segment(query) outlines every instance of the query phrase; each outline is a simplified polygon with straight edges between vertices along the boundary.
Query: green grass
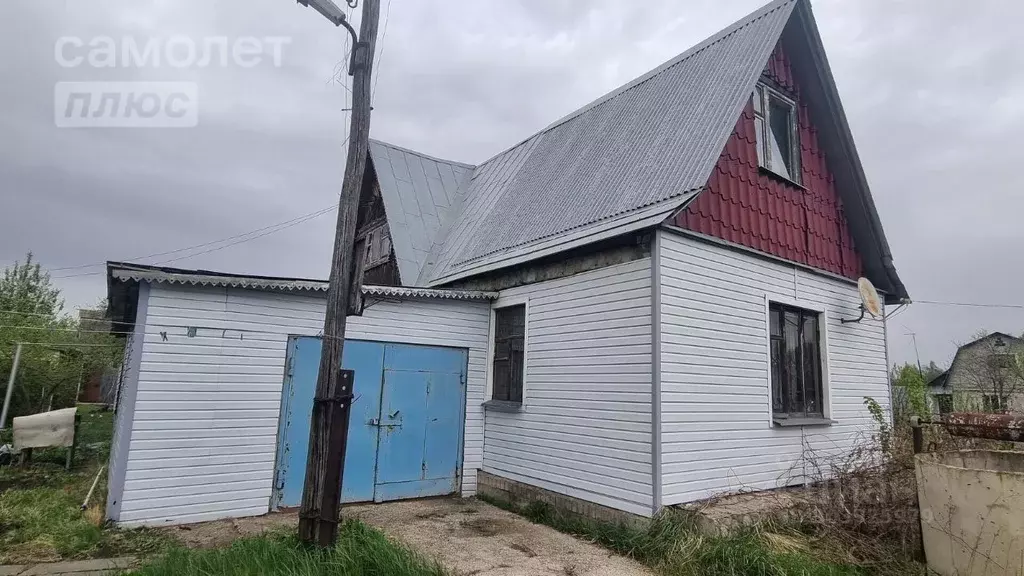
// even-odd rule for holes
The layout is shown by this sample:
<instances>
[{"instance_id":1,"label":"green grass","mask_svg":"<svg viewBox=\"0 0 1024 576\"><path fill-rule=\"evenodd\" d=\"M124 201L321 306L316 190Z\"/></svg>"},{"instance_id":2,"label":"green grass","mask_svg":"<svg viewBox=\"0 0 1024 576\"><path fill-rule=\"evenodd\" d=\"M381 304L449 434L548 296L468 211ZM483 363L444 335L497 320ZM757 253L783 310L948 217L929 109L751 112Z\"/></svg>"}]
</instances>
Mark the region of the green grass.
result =
<instances>
[{"instance_id":1,"label":"green grass","mask_svg":"<svg viewBox=\"0 0 1024 576\"><path fill-rule=\"evenodd\" d=\"M347 520L339 528L338 545L332 550L324 551L303 545L293 535L275 534L238 540L228 548L216 550L195 550L176 548L159 559L132 573L145 576L203 576L212 575L225 576L272 575L305 576L446 576L446 572L437 564L424 559L405 548L389 540L381 533L355 520Z\"/></svg>"},{"instance_id":2,"label":"green grass","mask_svg":"<svg viewBox=\"0 0 1024 576\"><path fill-rule=\"evenodd\" d=\"M665 576L870 576L878 574L921 574L911 566L895 568L862 566L834 559L834 554L816 548L813 538L794 529L757 527L732 536L711 537L700 534L690 519L681 513L667 513L654 518L649 525L614 524L591 521L561 513L545 503L535 502L521 508L504 501L481 497L487 502L522 515L531 520L594 542L618 553L635 559Z\"/></svg>"},{"instance_id":3,"label":"green grass","mask_svg":"<svg viewBox=\"0 0 1024 576\"><path fill-rule=\"evenodd\" d=\"M98 470L106 465L113 425L113 413L80 406L81 421L78 436L78 446L71 472L64 470L66 449L36 450L29 466L0 466L0 563L22 563L128 555L146 555L166 550L174 540L160 532L145 529L119 530L104 528L103 521L106 491L106 471L102 476L93 494L89 509L83 512L80 508Z\"/></svg>"},{"instance_id":4,"label":"green grass","mask_svg":"<svg viewBox=\"0 0 1024 576\"><path fill-rule=\"evenodd\" d=\"M50 560L76 556L97 550L103 537L101 528L90 523L78 509L79 502L73 495L49 487L24 490L9 490L0 495L0 562L7 563L31 559Z\"/></svg>"}]
</instances>

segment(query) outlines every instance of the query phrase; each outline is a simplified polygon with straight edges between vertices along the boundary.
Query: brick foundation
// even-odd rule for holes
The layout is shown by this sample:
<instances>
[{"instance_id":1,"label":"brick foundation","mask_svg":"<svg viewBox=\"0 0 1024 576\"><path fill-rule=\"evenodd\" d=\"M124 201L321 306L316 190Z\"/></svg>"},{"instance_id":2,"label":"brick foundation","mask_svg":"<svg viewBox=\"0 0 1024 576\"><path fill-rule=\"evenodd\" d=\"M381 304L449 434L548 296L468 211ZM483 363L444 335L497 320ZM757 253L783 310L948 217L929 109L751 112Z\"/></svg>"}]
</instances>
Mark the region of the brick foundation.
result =
<instances>
[{"instance_id":1,"label":"brick foundation","mask_svg":"<svg viewBox=\"0 0 1024 576\"><path fill-rule=\"evenodd\" d=\"M555 492L502 477L480 470L478 474L478 494L508 503L520 509L534 502L544 502L561 513L597 521L617 524L626 523L633 524L650 522L649 519L630 513Z\"/></svg>"}]
</instances>

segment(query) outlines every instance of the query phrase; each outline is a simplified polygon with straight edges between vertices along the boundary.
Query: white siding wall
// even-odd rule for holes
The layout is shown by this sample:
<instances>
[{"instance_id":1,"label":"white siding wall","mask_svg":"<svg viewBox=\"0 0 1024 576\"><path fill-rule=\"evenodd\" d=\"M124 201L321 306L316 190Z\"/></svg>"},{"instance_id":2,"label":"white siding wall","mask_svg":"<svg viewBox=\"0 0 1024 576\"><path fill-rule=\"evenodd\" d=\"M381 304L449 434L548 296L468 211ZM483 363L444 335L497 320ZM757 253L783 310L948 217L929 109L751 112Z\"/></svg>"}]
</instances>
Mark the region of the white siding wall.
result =
<instances>
[{"instance_id":1,"label":"white siding wall","mask_svg":"<svg viewBox=\"0 0 1024 576\"><path fill-rule=\"evenodd\" d=\"M871 395L888 410L889 398L884 329L882 321L867 319L858 324L841 324L839 319L859 316L859 297L854 284L740 251L660 230L661 314L662 489L664 505L683 503L741 489L767 489L789 484L802 475L805 449L826 453L846 450L874 426L862 401ZM832 426L778 429L771 426L766 296L826 311L829 372Z\"/></svg>"},{"instance_id":2,"label":"white siding wall","mask_svg":"<svg viewBox=\"0 0 1024 576\"><path fill-rule=\"evenodd\" d=\"M523 412L510 414L487 410L483 470L493 474L629 512L650 516L652 503L651 431L651 277L650 258L565 278L502 291L498 306L528 301Z\"/></svg>"},{"instance_id":3,"label":"white siding wall","mask_svg":"<svg viewBox=\"0 0 1024 576\"><path fill-rule=\"evenodd\" d=\"M183 523L267 513L274 475L279 413L288 335L317 335L322 329L326 299L321 295L297 295L248 290L154 284L151 291L123 496L111 515L125 525ZM482 407L485 386L489 304L436 300L374 303L361 318L349 318L347 338L469 348L469 356L463 494L474 494L483 452ZM199 327L195 337L187 337L187 326Z\"/></svg>"}]
</instances>

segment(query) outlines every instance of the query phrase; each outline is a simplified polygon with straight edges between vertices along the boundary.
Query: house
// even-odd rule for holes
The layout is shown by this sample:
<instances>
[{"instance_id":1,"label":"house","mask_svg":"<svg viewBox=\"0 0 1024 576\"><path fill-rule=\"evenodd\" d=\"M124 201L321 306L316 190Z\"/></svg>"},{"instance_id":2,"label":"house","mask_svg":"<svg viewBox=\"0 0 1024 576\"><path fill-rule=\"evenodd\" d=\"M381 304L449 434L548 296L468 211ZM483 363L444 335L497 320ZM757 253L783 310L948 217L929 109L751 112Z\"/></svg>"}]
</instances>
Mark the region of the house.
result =
<instances>
[{"instance_id":1,"label":"house","mask_svg":"<svg viewBox=\"0 0 1024 576\"><path fill-rule=\"evenodd\" d=\"M651 516L662 508L742 489L768 489L804 481L807 451L847 452L872 424L864 396L889 406L885 323L861 316L856 280L865 275L881 290L886 304L906 301L826 59L808 0L776 0L660 67L567 116L478 166L444 160L382 142L371 142L357 234L367 240L365 312L349 320L343 364L357 373L342 493L345 502L527 490L595 516ZM108 517L125 525L178 523L258 514L299 504L325 304L324 282L109 263L109 301L119 327L131 334L111 460Z\"/></svg>"},{"instance_id":2,"label":"house","mask_svg":"<svg viewBox=\"0 0 1024 576\"><path fill-rule=\"evenodd\" d=\"M945 414L954 411L997 413L1024 412L1024 340L1004 333L996 332L979 338L958 348L949 369L928 383L928 390L935 412Z\"/></svg>"}]
</instances>

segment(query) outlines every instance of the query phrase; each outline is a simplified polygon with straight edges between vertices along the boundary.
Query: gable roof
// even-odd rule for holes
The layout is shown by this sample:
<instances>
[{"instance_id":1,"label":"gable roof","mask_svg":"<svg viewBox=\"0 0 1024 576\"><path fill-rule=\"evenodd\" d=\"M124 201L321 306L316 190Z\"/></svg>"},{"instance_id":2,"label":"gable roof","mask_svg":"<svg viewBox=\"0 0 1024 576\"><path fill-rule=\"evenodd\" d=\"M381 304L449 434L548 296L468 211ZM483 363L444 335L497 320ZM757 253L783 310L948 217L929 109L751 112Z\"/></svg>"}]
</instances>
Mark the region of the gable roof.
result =
<instances>
[{"instance_id":1,"label":"gable roof","mask_svg":"<svg viewBox=\"0 0 1024 576\"><path fill-rule=\"evenodd\" d=\"M797 0L777 0L650 72L548 126L539 133L478 167L460 213L462 218L434 248L430 277L420 277L431 284L438 284L659 223L698 193L705 183Z\"/></svg>"},{"instance_id":2,"label":"gable roof","mask_svg":"<svg viewBox=\"0 0 1024 576\"><path fill-rule=\"evenodd\" d=\"M844 184L837 187L847 209L849 223L869 276L891 301L906 298L906 291L896 274L824 53L808 0L775 0L663 65L548 126L544 130L474 168L470 180L460 187L427 254L417 249L404 258L422 260L418 276L401 275L406 285L437 286L659 224L693 200L705 187L712 170L770 56L780 41L799 42L794 66L812 78L808 105L811 113L824 119L819 130L822 146Z\"/></svg>"},{"instance_id":3,"label":"gable roof","mask_svg":"<svg viewBox=\"0 0 1024 576\"><path fill-rule=\"evenodd\" d=\"M474 166L435 158L387 143L370 140L369 153L375 170L388 219L400 277L405 285L421 285L414 282L420 275L420 271L444 222L450 219L450 209L462 188L468 185Z\"/></svg>"}]
</instances>

